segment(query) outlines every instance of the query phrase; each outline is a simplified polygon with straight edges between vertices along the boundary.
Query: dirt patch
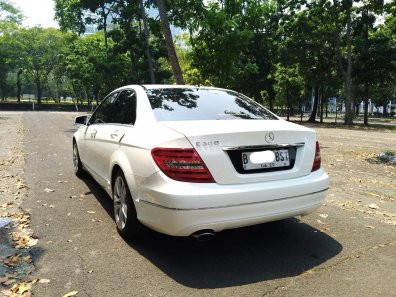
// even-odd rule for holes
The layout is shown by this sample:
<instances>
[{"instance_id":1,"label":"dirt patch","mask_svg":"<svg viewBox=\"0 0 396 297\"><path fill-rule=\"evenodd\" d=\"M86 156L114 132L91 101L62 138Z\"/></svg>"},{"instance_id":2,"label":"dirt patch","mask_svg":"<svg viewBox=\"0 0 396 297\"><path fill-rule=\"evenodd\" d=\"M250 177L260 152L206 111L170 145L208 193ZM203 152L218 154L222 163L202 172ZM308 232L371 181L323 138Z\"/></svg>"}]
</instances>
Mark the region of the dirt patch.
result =
<instances>
[{"instance_id":1,"label":"dirt patch","mask_svg":"<svg viewBox=\"0 0 396 297\"><path fill-rule=\"evenodd\" d=\"M23 176L23 172L25 164L23 149L24 128L20 116L16 115L4 116L0 118L0 139L5 140L0 143L0 282L3 288L1 292L4 296L30 296L30 291L31 285L36 281L31 279L31 274L34 269L33 261L30 252L30 248L36 244L37 240L34 236L33 231L29 228L30 222L30 215L20 207L26 194L26 186Z\"/></svg>"},{"instance_id":2,"label":"dirt patch","mask_svg":"<svg viewBox=\"0 0 396 297\"><path fill-rule=\"evenodd\" d=\"M384 162L380 157L380 153L396 148L396 133L391 130L383 129L349 129L334 127L322 127L316 128L312 126L317 132L321 147L322 163L330 177L330 190L326 202L336 205L344 211L357 212L363 213L365 217L371 218L382 223L396 226L396 208L395 204L396 194L396 165L388 162Z\"/></svg>"}]
</instances>

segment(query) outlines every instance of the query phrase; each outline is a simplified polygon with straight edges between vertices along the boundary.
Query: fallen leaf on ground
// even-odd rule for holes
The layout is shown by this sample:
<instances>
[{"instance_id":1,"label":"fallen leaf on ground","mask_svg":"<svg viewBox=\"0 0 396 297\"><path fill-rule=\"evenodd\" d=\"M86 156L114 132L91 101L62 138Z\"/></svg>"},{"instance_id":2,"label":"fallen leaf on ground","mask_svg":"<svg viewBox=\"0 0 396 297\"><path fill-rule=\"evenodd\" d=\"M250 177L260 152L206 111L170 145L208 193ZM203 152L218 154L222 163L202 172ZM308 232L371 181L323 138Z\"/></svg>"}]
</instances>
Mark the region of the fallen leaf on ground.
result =
<instances>
[{"instance_id":1,"label":"fallen leaf on ground","mask_svg":"<svg viewBox=\"0 0 396 297\"><path fill-rule=\"evenodd\" d=\"M32 238L30 234L25 234L18 232L13 232L12 234L12 238L14 242L15 247L19 249L26 249L31 247L37 244L38 243L38 239Z\"/></svg>"},{"instance_id":2,"label":"fallen leaf on ground","mask_svg":"<svg viewBox=\"0 0 396 297\"><path fill-rule=\"evenodd\" d=\"M16 284L11 288L11 292L15 294L20 294L15 296L25 296L27 295L22 295L27 292L31 289L31 284L23 282L24 283L18 283ZM13 296L12 294L11 296Z\"/></svg>"},{"instance_id":3,"label":"fallen leaf on ground","mask_svg":"<svg viewBox=\"0 0 396 297\"><path fill-rule=\"evenodd\" d=\"M366 192L366 194L377 197L379 197L381 196L375 193L370 192Z\"/></svg>"},{"instance_id":4,"label":"fallen leaf on ground","mask_svg":"<svg viewBox=\"0 0 396 297\"><path fill-rule=\"evenodd\" d=\"M11 267L11 266L15 266L19 265L19 264L21 260L20 258L21 254L14 254L14 255L7 257L3 262L4 265Z\"/></svg>"},{"instance_id":5,"label":"fallen leaf on ground","mask_svg":"<svg viewBox=\"0 0 396 297\"><path fill-rule=\"evenodd\" d=\"M374 204L376 203L372 203L367 206L371 209L378 209L379 208L378 205Z\"/></svg>"},{"instance_id":6,"label":"fallen leaf on ground","mask_svg":"<svg viewBox=\"0 0 396 297\"><path fill-rule=\"evenodd\" d=\"M67 297L74 296L79 292L77 291L72 291L66 294L62 296L64 297Z\"/></svg>"},{"instance_id":7,"label":"fallen leaf on ground","mask_svg":"<svg viewBox=\"0 0 396 297\"><path fill-rule=\"evenodd\" d=\"M16 279L7 279L6 281L2 282L1 283L6 286L8 286L12 284L16 283Z\"/></svg>"},{"instance_id":8,"label":"fallen leaf on ground","mask_svg":"<svg viewBox=\"0 0 396 297\"><path fill-rule=\"evenodd\" d=\"M38 282L42 284L46 284L50 282L50 280L48 279L40 279Z\"/></svg>"}]
</instances>

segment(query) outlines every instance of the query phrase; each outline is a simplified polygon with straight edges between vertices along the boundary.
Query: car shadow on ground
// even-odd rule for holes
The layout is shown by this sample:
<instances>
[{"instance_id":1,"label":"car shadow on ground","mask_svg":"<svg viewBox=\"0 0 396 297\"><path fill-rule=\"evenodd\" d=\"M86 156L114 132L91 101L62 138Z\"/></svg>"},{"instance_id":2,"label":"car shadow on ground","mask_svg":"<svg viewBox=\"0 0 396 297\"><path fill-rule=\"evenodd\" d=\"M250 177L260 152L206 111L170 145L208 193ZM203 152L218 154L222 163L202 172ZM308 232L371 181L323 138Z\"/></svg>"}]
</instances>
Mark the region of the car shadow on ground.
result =
<instances>
[{"instance_id":1,"label":"car shadow on ground","mask_svg":"<svg viewBox=\"0 0 396 297\"><path fill-rule=\"evenodd\" d=\"M200 289L208 289L221 288L244 285L270 280L295 276L317 267L342 252L342 245L327 234L295 218L285 220L219 232L213 240L205 242L200 242L190 237L173 237L147 230L141 238L126 241L130 247L138 252L167 275L184 286ZM110 216L113 218L112 202L107 195L94 180L88 177L85 181L91 191Z\"/></svg>"}]
</instances>

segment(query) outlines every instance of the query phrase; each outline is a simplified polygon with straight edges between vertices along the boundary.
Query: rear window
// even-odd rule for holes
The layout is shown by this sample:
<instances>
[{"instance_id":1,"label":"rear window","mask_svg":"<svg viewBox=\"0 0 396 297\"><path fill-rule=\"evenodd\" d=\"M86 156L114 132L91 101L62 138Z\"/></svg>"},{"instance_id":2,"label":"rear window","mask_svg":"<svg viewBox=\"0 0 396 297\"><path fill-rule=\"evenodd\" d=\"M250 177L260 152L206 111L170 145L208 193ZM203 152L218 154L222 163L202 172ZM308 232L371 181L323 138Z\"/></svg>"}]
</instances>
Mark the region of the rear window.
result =
<instances>
[{"instance_id":1,"label":"rear window","mask_svg":"<svg viewBox=\"0 0 396 297\"><path fill-rule=\"evenodd\" d=\"M277 118L262 106L245 96L233 91L198 88L165 88L163 89L150 89L146 90L150 103L156 118L159 121L175 121L198 120L234 120L238 119L263 120L276 120Z\"/></svg>"}]
</instances>

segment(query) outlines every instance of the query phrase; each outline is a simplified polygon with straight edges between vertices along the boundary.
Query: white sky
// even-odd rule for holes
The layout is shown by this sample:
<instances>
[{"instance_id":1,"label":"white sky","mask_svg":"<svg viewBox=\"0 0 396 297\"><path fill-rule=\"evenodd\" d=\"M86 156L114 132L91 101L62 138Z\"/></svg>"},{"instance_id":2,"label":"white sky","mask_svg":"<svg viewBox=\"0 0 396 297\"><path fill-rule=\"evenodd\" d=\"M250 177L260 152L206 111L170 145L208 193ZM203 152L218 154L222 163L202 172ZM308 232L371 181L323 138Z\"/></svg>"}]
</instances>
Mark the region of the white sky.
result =
<instances>
[{"instance_id":1,"label":"white sky","mask_svg":"<svg viewBox=\"0 0 396 297\"><path fill-rule=\"evenodd\" d=\"M50 27L54 27L59 28L58 24L54 20L54 0L12 0L9 2L13 2L21 10L25 17L25 19L23 22L23 26L30 27L37 25L41 25L44 28Z\"/></svg>"}]
</instances>

